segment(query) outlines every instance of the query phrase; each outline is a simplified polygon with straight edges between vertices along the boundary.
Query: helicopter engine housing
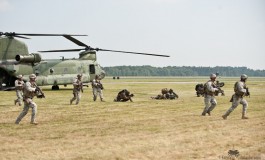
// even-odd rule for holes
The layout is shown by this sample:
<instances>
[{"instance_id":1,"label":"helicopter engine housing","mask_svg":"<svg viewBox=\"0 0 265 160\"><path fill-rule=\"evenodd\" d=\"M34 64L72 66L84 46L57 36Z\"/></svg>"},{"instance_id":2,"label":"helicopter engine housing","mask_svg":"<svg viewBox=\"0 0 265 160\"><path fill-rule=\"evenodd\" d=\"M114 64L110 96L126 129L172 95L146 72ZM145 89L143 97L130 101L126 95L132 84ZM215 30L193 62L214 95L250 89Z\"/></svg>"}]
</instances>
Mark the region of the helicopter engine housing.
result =
<instances>
[{"instance_id":1,"label":"helicopter engine housing","mask_svg":"<svg viewBox=\"0 0 265 160\"><path fill-rule=\"evenodd\" d=\"M41 60L42 59L40 54L36 53L31 53L33 54L25 55L16 55L15 59L17 59L15 60L21 63L39 63Z\"/></svg>"}]
</instances>

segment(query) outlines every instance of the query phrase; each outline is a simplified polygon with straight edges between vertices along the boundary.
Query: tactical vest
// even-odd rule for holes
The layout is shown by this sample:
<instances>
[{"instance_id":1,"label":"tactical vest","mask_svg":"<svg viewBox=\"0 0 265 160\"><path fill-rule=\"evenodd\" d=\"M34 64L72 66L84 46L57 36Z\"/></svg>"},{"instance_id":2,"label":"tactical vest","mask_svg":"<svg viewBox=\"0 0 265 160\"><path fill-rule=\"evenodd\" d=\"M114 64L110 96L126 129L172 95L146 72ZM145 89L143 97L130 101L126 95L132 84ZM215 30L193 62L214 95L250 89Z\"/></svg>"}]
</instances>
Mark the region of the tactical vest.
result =
<instances>
[{"instance_id":1,"label":"tactical vest","mask_svg":"<svg viewBox=\"0 0 265 160\"><path fill-rule=\"evenodd\" d=\"M23 93L23 97L26 98L31 98L31 99L36 95L35 92L29 91L26 86L27 83L30 83L30 85L33 89L34 88L37 86L35 83L26 82L25 84L24 82Z\"/></svg>"},{"instance_id":2,"label":"tactical vest","mask_svg":"<svg viewBox=\"0 0 265 160\"><path fill-rule=\"evenodd\" d=\"M238 83L240 82L236 82L234 85L234 91L237 96L243 97L245 93L238 90ZM246 89L247 87L245 83L244 84L243 88Z\"/></svg>"},{"instance_id":3,"label":"tactical vest","mask_svg":"<svg viewBox=\"0 0 265 160\"><path fill-rule=\"evenodd\" d=\"M215 96L215 92L211 92L213 91L208 90L207 85L208 82L212 80L210 80L208 81L204 84L204 94L213 96L214 94ZM216 88L216 86L212 81L212 85L210 85L214 88Z\"/></svg>"}]
</instances>

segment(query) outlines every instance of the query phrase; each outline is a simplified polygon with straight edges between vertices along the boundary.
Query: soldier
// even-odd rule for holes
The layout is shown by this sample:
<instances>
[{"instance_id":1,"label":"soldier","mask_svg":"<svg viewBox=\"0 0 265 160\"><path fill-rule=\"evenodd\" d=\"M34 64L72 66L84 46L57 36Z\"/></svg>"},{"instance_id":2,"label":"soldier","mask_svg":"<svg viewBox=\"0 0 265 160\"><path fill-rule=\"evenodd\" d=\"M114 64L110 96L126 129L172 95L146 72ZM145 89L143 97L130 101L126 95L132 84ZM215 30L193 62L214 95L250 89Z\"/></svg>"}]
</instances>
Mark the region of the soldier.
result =
<instances>
[{"instance_id":1,"label":"soldier","mask_svg":"<svg viewBox=\"0 0 265 160\"><path fill-rule=\"evenodd\" d=\"M30 76L29 74L29 82L27 82L24 84L23 95L24 106L23 110L17 118L15 122L15 124L19 124L22 119L28 112L29 108L32 108L31 122L29 123L37 125L38 124L35 120L35 119L37 112L37 106L35 102L33 102L33 97L36 96L36 91L39 90L39 89L35 82L36 82L36 76L35 74L31 74Z\"/></svg>"},{"instance_id":2,"label":"soldier","mask_svg":"<svg viewBox=\"0 0 265 160\"><path fill-rule=\"evenodd\" d=\"M216 83L214 83L216 79L216 75L215 74L211 74L210 76L210 80L205 83L204 86L205 93L204 98L205 107L202 113L202 116L205 116L207 112L209 116L210 114L211 116L211 111L214 109L217 104L217 102L215 98L215 92L218 91L218 87L217 89L215 84Z\"/></svg>"},{"instance_id":3,"label":"soldier","mask_svg":"<svg viewBox=\"0 0 265 160\"><path fill-rule=\"evenodd\" d=\"M74 86L73 91L73 96L74 96L70 101L70 105L72 105L73 101L77 100L76 101L76 105L78 104L81 98L81 94L80 91L83 92L83 87L82 78L82 74L78 74L76 79L74 79L73 84L73 88Z\"/></svg>"},{"instance_id":4,"label":"soldier","mask_svg":"<svg viewBox=\"0 0 265 160\"><path fill-rule=\"evenodd\" d=\"M102 83L100 81L100 77L97 75L96 75L92 82L93 94L94 98L93 96L93 100L96 101L98 93L100 97L100 99L103 103L104 102L103 97L103 92L102 94L103 87Z\"/></svg>"},{"instance_id":5,"label":"soldier","mask_svg":"<svg viewBox=\"0 0 265 160\"><path fill-rule=\"evenodd\" d=\"M15 82L15 87L17 98L18 99L14 100L14 104L16 105L18 103L20 107L22 105L23 95L23 91L24 81L22 80L23 76L22 75L18 75L17 78L18 78Z\"/></svg>"},{"instance_id":6,"label":"soldier","mask_svg":"<svg viewBox=\"0 0 265 160\"><path fill-rule=\"evenodd\" d=\"M113 100L116 102L125 102L129 100L132 102L133 102L131 98L132 96L133 98L134 94L130 94L130 93L127 89L123 89L125 90L120 91L117 96L116 99Z\"/></svg>"},{"instance_id":7,"label":"soldier","mask_svg":"<svg viewBox=\"0 0 265 160\"><path fill-rule=\"evenodd\" d=\"M170 88L167 94L166 92L166 98L169 99L174 99L178 98L178 95L171 89Z\"/></svg>"},{"instance_id":8,"label":"soldier","mask_svg":"<svg viewBox=\"0 0 265 160\"><path fill-rule=\"evenodd\" d=\"M239 81L234 84L234 90L235 94L233 94L232 99L229 101L232 102L232 105L226 112L222 117L224 118L222 119L227 119L227 118L232 111L239 105L239 103L243 105L242 114L242 119L248 119L248 116L247 118L246 113L248 105L247 101L244 99L242 98L245 96L250 96L250 94L246 85L247 75L243 74L242 74Z\"/></svg>"}]
</instances>

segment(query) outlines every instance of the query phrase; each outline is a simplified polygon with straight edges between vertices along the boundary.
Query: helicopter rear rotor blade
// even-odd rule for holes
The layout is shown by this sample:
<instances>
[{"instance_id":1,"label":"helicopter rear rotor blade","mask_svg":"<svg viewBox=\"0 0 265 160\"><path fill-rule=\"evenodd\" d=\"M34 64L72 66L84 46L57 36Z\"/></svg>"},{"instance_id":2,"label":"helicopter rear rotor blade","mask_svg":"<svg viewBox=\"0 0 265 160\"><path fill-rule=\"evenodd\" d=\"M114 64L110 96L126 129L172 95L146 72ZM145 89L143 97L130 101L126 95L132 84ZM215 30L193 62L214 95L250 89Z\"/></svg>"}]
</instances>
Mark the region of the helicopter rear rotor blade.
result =
<instances>
[{"instance_id":1,"label":"helicopter rear rotor blade","mask_svg":"<svg viewBox=\"0 0 265 160\"><path fill-rule=\"evenodd\" d=\"M72 37L70 36L72 35L63 35L63 37L64 37L71 41L80 46L87 47L89 47L87 45L80 41Z\"/></svg>"},{"instance_id":2,"label":"helicopter rear rotor blade","mask_svg":"<svg viewBox=\"0 0 265 160\"><path fill-rule=\"evenodd\" d=\"M44 53L47 52L72 52L84 50L86 49L66 49L64 50L53 50L41 51L37 51L40 52Z\"/></svg>"},{"instance_id":3,"label":"helicopter rear rotor blade","mask_svg":"<svg viewBox=\"0 0 265 160\"><path fill-rule=\"evenodd\" d=\"M106 49L94 48L94 50L99 51L103 51L118 52L123 53L138 54L145 55L156 56L167 57L171 57L167 55L155 54L146 53L136 52L125 51L111 50Z\"/></svg>"},{"instance_id":4,"label":"helicopter rear rotor blade","mask_svg":"<svg viewBox=\"0 0 265 160\"><path fill-rule=\"evenodd\" d=\"M23 36L16 35L13 37L16 37L26 39L31 39Z\"/></svg>"}]
</instances>

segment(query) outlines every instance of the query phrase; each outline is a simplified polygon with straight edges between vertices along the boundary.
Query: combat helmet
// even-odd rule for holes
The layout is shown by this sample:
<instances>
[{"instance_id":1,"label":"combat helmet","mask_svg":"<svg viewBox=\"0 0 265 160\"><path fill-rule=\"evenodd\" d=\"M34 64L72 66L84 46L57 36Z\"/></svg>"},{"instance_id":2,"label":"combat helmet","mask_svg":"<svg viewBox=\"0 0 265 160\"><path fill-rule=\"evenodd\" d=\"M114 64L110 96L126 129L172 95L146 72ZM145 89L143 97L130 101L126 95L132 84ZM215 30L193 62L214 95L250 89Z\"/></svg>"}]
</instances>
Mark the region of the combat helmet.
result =
<instances>
[{"instance_id":1,"label":"combat helmet","mask_svg":"<svg viewBox=\"0 0 265 160\"><path fill-rule=\"evenodd\" d=\"M249 77L245 74L242 74L240 78L243 80L245 80Z\"/></svg>"},{"instance_id":2,"label":"combat helmet","mask_svg":"<svg viewBox=\"0 0 265 160\"><path fill-rule=\"evenodd\" d=\"M34 74L30 74L29 77L31 79L35 79L36 77L36 75Z\"/></svg>"},{"instance_id":3,"label":"combat helmet","mask_svg":"<svg viewBox=\"0 0 265 160\"><path fill-rule=\"evenodd\" d=\"M214 73L210 74L210 78L216 78L216 74L212 74Z\"/></svg>"},{"instance_id":4,"label":"combat helmet","mask_svg":"<svg viewBox=\"0 0 265 160\"><path fill-rule=\"evenodd\" d=\"M20 79L24 76L21 75L18 75L17 78Z\"/></svg>"}]
</instances>

